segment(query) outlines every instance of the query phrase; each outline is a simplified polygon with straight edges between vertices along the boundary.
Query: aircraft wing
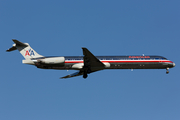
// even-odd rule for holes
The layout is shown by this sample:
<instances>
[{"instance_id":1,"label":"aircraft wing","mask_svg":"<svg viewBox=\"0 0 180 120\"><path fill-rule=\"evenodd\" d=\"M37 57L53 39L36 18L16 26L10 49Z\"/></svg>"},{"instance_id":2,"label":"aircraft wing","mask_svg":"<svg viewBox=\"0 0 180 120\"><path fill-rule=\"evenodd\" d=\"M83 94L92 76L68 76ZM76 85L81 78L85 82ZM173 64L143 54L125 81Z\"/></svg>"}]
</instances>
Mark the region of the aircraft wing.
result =
<instances>
[{"instance_id":1,"label":"aircraft wing","mask_svg":"<svg viewBox=\"0 0 180 120\"><path fill-rule=\"evenodd\" d=\"M86 48L81 48L83 49L83 53L84 57L83 56L84 61L84 65L82 69L77 72L74 73L60 78L63 78L61 79L65 78L69 78L79 76L85 74L83 73L89 74L93 72L94 72L104 69L104 64L99 60Z\"/></svg>"},{"instance_id":2,"label":"aircraft wing","mask_svg":"<svg viewBox=\"0 0 180 120\"><path fill-rule=\"evenodd\" d=\"M86 48L81 48L83 49L84 61L84 66L87 67L93 68L93 67L97 68L101 68L102 67L103 69L104 65L101 61L100 61Z\"/></svg>"},{"instance_id":3,"label":"aircraft wing","mask_svg":"<svg viewBox=\"0 0 180 120\"><path fill-rule=\"evenodd\" d=\"M80 71L70 74L66 76L59 78L62 79L69 78L83 75L84 73L83 69L80 70ZM92 71L88 74L95 72L100 70L95 70L97 71Z\"/></svg>"},{"instance_id":4,"label":"aircraft wing","mask_svg":"<svg viewBox=\"0 0 180 120\"><path fill-rule=\"evenodd\" d=\"M61 77L61 79L74 77L78 76L83 75L83 72L79 71L77 72L76 72L72 74L66 75L68 76Z\"/></svg>"}]
</instances>

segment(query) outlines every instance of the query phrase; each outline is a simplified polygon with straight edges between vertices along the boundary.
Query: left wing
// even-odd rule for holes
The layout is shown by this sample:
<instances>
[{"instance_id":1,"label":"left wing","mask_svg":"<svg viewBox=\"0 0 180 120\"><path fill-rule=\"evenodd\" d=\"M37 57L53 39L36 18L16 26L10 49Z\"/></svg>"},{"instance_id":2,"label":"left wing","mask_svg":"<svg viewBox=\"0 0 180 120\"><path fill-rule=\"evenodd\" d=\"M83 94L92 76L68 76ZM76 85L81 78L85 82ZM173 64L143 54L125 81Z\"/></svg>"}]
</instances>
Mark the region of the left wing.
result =
<instances>
[{"instance_id":1,"label":"left wing","mask_svg":"<svg viewBox=\"0 0 180 120\"><path fill-rule=\"evenodd\" d=\"M98 67L99 68L104 67L104 64L100 61L86 48L81 48L83 49L84 61L84 67L88 67L88 66L92 68L94 67L97 68Z\"/></svg>"},{"instance_id":2,"label":"left wing","mask_svg":"<svg viewBox=\"0 0 180 120\"><path fill-rule=\"evenodd\" d=\"M84 65L82 69L78 72L76 72L72 74L68 75L64 77L60 77L63 78L69 78L78 76L83 75L83 78L87 78L87 74L91 74L90 73L98 71L104 69L105 65L99 60L86 48L81 48L83 49L83 53L84 57L83 56L84 64Z\"/></svg>"}]
</instances>

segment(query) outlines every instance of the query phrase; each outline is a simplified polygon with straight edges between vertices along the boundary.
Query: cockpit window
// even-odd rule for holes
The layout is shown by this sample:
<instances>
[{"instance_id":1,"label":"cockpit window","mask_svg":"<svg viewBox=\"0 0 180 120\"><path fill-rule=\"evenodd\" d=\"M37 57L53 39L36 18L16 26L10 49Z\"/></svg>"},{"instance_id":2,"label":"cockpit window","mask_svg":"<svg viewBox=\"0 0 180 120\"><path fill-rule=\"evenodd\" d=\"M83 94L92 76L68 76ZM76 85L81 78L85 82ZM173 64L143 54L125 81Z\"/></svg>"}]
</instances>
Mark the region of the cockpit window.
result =
<instances>
[{"instance_id":1,"label":"cockpit window","mask_svg":"<svg viewBox=\"0 0 180 120\"><path fill-rule=\"evenodd\" d=\"M168 60L164 57L162 57L163 60Z\"/></svg>"}]
</instances>

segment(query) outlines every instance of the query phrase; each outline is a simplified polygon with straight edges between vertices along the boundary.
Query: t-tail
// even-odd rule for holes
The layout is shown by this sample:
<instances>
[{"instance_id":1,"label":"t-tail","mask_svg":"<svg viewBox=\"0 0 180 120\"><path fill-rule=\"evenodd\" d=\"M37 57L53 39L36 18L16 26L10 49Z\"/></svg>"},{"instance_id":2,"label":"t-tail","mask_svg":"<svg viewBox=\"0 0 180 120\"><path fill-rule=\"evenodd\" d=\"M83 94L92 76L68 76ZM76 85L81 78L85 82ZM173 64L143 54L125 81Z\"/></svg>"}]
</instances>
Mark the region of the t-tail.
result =
<instances>
[{"instance_id":1,"label":"t-tail","mask_svg":"<svg viewBox=\"0 0 180 120\"><path fill-rule=\"evenodd\" d=\"M32 58L36 58L43 57L43 56L38 54L34 49L32 49L28 43L23 43L15 39L12 39L15 44L12 45L14 46L5 51L10 52L15 50L19 50L19 51L26 60L23 60L23 63L30 64L34 64L31 60Z\"/></svg>"}]
</instances>

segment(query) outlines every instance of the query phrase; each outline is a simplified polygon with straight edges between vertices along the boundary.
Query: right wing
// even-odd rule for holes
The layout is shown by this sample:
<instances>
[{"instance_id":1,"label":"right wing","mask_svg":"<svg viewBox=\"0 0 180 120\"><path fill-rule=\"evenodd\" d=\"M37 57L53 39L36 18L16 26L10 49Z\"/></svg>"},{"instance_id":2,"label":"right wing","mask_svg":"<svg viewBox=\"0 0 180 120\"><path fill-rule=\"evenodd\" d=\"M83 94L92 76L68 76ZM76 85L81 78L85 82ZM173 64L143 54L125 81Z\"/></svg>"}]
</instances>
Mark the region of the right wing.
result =
<instances>
[{"instance_id":1,"label":"right wing","mask_svg":"<svg viewBox=\"0 0 180 120\"><path fill-rule=\"evenodd\" d=\"M80 70L80 71L70 74L66 76L60 78L60 79L64 79L74 77L83 75L84 73L83 69ZM97 71L91 71L91 72L87 74L89 74ZM96 70L98 71L100 70Z\"/></svg>"},{"instance_id":2,"label":"right wing","mask_svg":"<svg viewBox=\"0 0 180 120\"><path fill-rule=\"evenodd\" d=\"M61 79L69 78L78 76L83 75L83 72L79 71L77 72L76 72L72 74L66 75L68 76L61 77Z\"/></svg>"}]
</instances>

